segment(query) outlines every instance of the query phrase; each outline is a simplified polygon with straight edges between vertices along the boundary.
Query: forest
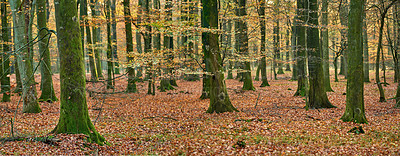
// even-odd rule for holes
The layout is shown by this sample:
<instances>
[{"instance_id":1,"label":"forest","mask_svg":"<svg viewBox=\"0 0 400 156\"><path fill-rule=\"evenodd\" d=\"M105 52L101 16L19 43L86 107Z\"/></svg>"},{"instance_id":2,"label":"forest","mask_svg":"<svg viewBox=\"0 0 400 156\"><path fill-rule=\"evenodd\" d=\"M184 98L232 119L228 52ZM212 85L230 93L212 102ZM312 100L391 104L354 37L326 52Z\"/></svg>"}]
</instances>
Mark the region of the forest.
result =
<instances>
[{"instance_id":1,"label":"forest","mask_svg":"<svg viewBox=\"0 0 400 156\"><path fill-rule=\"evenodd\" d=\"M1 35L0 40L0 99L0 155L265 155L400 155L400 0L69 0L0 0Z\"/></svg>"}]
</instances>

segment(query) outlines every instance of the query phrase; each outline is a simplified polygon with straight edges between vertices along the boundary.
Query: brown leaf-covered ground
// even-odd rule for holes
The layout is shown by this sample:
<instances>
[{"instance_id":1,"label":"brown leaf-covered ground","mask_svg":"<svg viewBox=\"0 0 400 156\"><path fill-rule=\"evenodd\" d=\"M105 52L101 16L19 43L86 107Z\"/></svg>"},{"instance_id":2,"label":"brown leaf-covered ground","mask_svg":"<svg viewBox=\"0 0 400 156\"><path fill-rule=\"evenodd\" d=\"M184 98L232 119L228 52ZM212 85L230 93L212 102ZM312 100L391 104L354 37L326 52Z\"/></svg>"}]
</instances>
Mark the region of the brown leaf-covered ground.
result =
<instances>
[{"instance_id":1,"label":"brown leaf-covered ground","mask_svg":"<svg viewBox=\"0 0 400 156\"><path fill-rule=\"evenodd\" d=\"M368 124L362 124L365 134L348 133L348 131L359 124L341 122L340 118L345 108L345 84L346 80L341 77L340 82L332 82L332 87L335 92L328 93L329 100L338 108L330 109L304 110L305 102L303 97L293 97L298 83L294 81L288 81L290 73L279 75L279 80L269 80L270 87L259 88L261 81L253 81L257 91L241 91L242 83L235 80L226 80L230 98L233 104L240 112L216 114L209 114L205 113L210 100L200 100L201 88L201 81L191 82L179 80L176 90L161 93L157 91L155 96L147 95L147 83L138 83L139 93L95 94L88 98L88 103L90 116L97 129L106 139L109 145L101 146L86 142L84 135L55 135L60 142L50 144L39 141L29 140L0 142L0 155L31 154L123 154L196 155L261 155L265 154L280 155L299 155L303 154L328 155L400 155L400 109L393 108L395 101L391 99L386 102L380 103L376 85L372 83L365 83L365 105ZM9 137L11 129L10 119L15 117L14 126L14 135L28 138L47 136L57 123L59 112L59 102L51 103L41 103L42 113L36 114L21 114L22 103L18 104L19 97L15 93L11 102L0 103L0 138ZM385 96L389 99L395 95L396 84L392 80L392 73L387 75L389 85L385 87ZM121 91L126 87L126 78L118 79L115 91ZM105 92L101 84L94 84L88 83L88 89L100 92ZM59 95L59 77L55 74L54 79L57 97ZM35 78L39 82L39 74Z\"/></svg>"}]
</instances>

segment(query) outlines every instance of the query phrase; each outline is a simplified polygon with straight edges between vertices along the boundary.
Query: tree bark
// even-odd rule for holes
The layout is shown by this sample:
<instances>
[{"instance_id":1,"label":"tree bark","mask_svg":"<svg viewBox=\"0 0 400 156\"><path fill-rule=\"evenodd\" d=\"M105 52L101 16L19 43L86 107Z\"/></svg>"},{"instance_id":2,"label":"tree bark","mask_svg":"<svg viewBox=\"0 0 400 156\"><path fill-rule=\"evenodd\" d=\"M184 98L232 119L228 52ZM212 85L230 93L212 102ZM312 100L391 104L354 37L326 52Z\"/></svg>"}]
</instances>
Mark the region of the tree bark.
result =
<instances>
[{"instance_id":1,"label":"tree bark","mask_svg":"<svg viewBox=\"0 0 400 156\"><path fill-rule=\"evenodd\" d=\"M346 109L344 115L340 118L345 122L352 121L358 123L368 123L365 116L364 101L363 65L363 38L362 34L363 30L363 8L364 0L351 0L350 3L349 22L348 26L349 30L348 42L349 40L348 49L348 75L346 93L347 91L346 100Z\"/></svg>"},{"instance_id":2,"label":"tree bark","mask_svg":"<svg viewBox=\"0 0 400 156\"><path fill-rule=\"evenodd\" d=\"M364 66L363 65L364 73L364 82L370 82L369 73L369 52L368 39L367 24L366 20L367 20L366 16L366 12L364 10L363 15L363 46L363 50Z\"/></svg>"},{"instance_id":3,"label":"tree bark","mask_svg":"<svg viewBox=\"0 0 400 156\"><path fill-rule=\"evenodd\" d=\"M326 27L321 30L322 38L322 50L323 64L324 80L325 90L328 92L332 92L333 90L331 87L330 83L329 64L329 42L328 23L328 2L327 0L323 0L322 3L322 26L324 27Z\"/></svg>"},{"instance_id":4,"label":"tree bark","mask_svg":"<svg viewBox=\"0 0 400 156\"><path fill-rule=\"evenodd\" d=\"M112 53L113 57L114 69L115 74L120 74L120 70L119 63L117 47L117 30L116 13L116 0L111 0L111 17L112 19L111 24L112 34L111 38L112 44Z\"/></svg>"},{"instance_id":5,"label":"tree bark","mask_svg":"<svg viewBox=\"0 0 400 156\"><path fill-rule=\"evenodd\" d=\"M266 32L265 11L265 7L266 3L265 0L259 0L260 8L259 6L258 14L260 17L260 24L261 42L260 52L262 56L262 57L259 63L260 63L259 65L261 72L262 83L260 87L270 86L268 82L267 76L266 63L266 51L265 53L266 45L266 36L265 38Z\"/></svg>"},{"instance_id":6,"label":"tree bark","mask_svg":"<svg viewBox=\"0 0 400 156\"><path fill-rule=\"evenodd\" d=\"M81 133L89 135L89 141L102 145L105 140L96 130L89 117L85 91L86 87L85 81L84 62L82 52L80 30L77 11L77 4L75 0L54 0L55 9L57 36L58 50L60 54L61 69L60 72L60 88L61 92L60 101L60 115L58 123L52 133L62 133L77 134Z\"/></svg>"},{"instance_id":7,"label":"tree bark","mask_svg":"<svg viewBox=\"0 0 400 156\"><path fill-rule=\"evenodd\" d=\"M41 39L41 41L39 41L39 53L41 57L41 65L40 63L41 71L41 84L42 92L39 101L46 101L51 102L56 101L58 100L56 96L55 95L53 84L51 66L51 61L49 49L48 45L49 39L47 35L49 33L48 31L43 29L43 28L47 28L46 7L46 0L38 0L37 3L37 22L39 34L39 39Z\"/></svg>"},{"instance_id":8,"label":"tree bark","mask_svg":"<svg viewBox=\"0 0 400 156\"><path fill-rule=\"evenodd\" d=\"M297 0L297 16L296 16L299 20L299 21L296 25L296 41L297 39L296 47L297 55L296 59L297 73L298 86L294 96L305 96L306 87L305 62L306 52L305 54L306 42L306 37L305 26L304 26L306 19L305 14L306 16L305 8L305 4L304 0Z\"/></svg>"},{"instance_id":9,"label":"tree bark","mask_svg":"<svg viewBox=\"0 0 400 156\"><path fill-rule=\"evenodd\" d=\"M101 51L100 48L99 43L101 43L100 40L100 28L98 24L94 24L92 27L92 31L93 31L92 35L93 47L94 54L96 66L97 75L99 79L104 79L104 77L102 73ZM99 15L100 9L100 8L98 0L90 0L90 3L92 4L89 5L91 9L92 15L92 20L96 20L100 14Z\"/></svg>"},{"instance_id":10,"label":"tree bark","mask_svg":"<svg viewBox=\"0 0 400 156\"><path fill-rule=\"evenodd\" d=\"M10 52L9 54L10 49L8 44L9 40L9 26L7 18L8 15L7 6L6 0L2 0L1 7L1 13L2 33L2 39L3 43L2 45L3 49L3 53L1 55L1 75L2 73L1 82L1 90L3 93L2 102L9 102L10 100L11 93L10 92L10 65L9 67L10 61Z\"/></svg>"},{"instance_id":11,"label":"tree bark","mask_svg":"<svg viewBox=\"0 0 400 156\"><path fill-rule=\"evenodd\" d=\"M319 39L319 32L318 28L314 27L307 27L307 52L309 59L308 58L309 80L309 86L308 101L306 104L306 109L330 108L336 107L329 102L324 86L323 70L322 63L322 59L320 50ZM307 6L308 14L308 18L307 20L309 25L314 26L318 26L318 7L317 0L310 0L305 2L305 6Z\"/></svg>"},{"instance_id":12,"label":"tree bark","mask_svg":"<svg viewBox=\"0 0 400 156\"><path fill-rule=\"evenodd\" d=\"M221 52L219 48L218 37L218 33L208 32L202 32L203 50L206 55L206 59L210 62L210 73L211 71L210 80L211 78L210 85L210 104L207 113L215 113L213 112L220 113L227 112L238 111L231 103L226 89L226 85L224 79L223 69L222 64ZM213 29L218 29L218 15L217 0L202 0L203 7L202 16L202 28Z\"/></svg>"},{"instance_id":13,"label":"tree bark","mask_svg":"<svg viewBox=\"0 0 400 156\"><path fill-rule=\"evenodd\" d=\"M126 35L126 48L128 65L127 67L128 79L128 83L127 87L126 92L130 93L134 93L137 92L135 74L135 70L133 66L134 61L133 48L133 44L132 31L131 22L132 22L130 10L130 0L125 0L123 1L124 11L125 33Z\"/></svg>"},{"instance_id":14,"label":"tree bark","mask_svg":"<svg viewBox=\"0 0 400 156\"><path fill-rule=\"evenodd\" d=\"M35 82L34 81L33 68L31 60L31 53L27 50L29 49L24 47L28 42L27 40L29 37L27 28L26 21L24 16L27 11L26 5L27 1L24 2L25 7L23 8L20 0L10 0L10 4L12 12L14 29L14 40L15 50L19 53L16 57L19 65L20 78L22 83L23 113L37 113L42 112L37 101L36 92Z\"/></svg>"}]
</instances>

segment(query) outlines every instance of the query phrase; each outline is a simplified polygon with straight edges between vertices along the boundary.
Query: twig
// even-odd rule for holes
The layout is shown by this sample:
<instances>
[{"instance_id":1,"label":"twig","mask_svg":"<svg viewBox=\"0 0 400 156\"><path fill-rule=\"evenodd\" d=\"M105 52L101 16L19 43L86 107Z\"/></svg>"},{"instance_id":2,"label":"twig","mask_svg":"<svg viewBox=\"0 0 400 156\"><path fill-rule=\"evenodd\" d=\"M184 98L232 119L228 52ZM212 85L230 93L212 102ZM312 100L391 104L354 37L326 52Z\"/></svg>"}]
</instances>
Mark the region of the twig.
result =
<instances>
[{"instance_id":1,"label":"twig","mask_svg":"<svg viewBox=\"0 0 400 156\"><path fill-rule=\"evenodd\" d=\"M176 121L179 121L177 119L169 117L157 116L153 116L155 117L145 117L141 119L148 119L161 118L168 119Z\"/></svg>"},{"instance_id":2,"label":"twig","mask_svg":"<svg viewBox=\"0 0 400 156\"><path fill-rule=\"evenodd\" d=\"M256 103L254 107L255 109L258 104L258 101L261 93L259 93L257 98Z\"/></svg>"}]
</instances>

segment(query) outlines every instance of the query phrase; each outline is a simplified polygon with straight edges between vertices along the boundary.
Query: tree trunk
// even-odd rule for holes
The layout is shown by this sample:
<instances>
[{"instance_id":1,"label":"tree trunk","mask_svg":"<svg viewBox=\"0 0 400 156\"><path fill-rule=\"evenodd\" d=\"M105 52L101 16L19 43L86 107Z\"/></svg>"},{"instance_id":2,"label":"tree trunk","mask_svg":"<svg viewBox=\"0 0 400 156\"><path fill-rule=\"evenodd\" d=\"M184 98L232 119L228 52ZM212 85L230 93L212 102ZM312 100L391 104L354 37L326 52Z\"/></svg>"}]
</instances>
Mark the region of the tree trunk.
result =
<instances>
[{"instance_id":1,"label":"tree trunk","mask_svg":"<svg viewBox=\"0 0 400 156\"><path fill-rule=\"evenodd\" d=\"M290 39L289 35L290 37L290 33L289 29L290 25L289 19L287 19L287 24L288 28L286 30L286 57L285 55L286 59L286 67L285 71L291 71L290 66L290 47L289 49L290 44L289 37Z\"/></svg>"},{"instance_id":2,"label":"tree trunk","mask_svg":"<svg viewBox=\"0 0 400 156\"><path fill-rule=\"evenodd\" d=\"M397 56L400 49L400 15L399 11L400 7L400 3L398 3L395 5L395 9L396 15L395 13L396 19L396 21L395 26L397 27L396 36L396 47L395 45L396 53ZM400 78L397 78L397 88L395 97L396 101L395 107L398 108L400 107ZM399 64L395 65L398 67L397 70L398 74L400 74ZM399 63L399 61L396 62Z\"/></svg>"},{"instance_id":3,"label":"tree trunk","mask_svg":"<svg viewBox=\"0 0 400 156\"><path fill-rule=\"evenodd\" d=\"M346 100L346 109L344 115L340 118L345 122L352 121L358 123L368 123L365 116L364 101L363 64L363 40L362 42L363 36L362 37L363 27L363 8L364 0L351 0L350 3L349 22L348 26L349 30L348 42L349 40L348 49L348 75L346 93L347 91Z\"/></svg>"},{"instance_id":4,"label":"tree trunk","mask_svg":"<svg viewBox=\"0 0 400 156\"><path fill-rule=\"evenodd\" d=\"M207 32L203 32L202 34L203 48L206 58L210 64L211 79L210 84L210 104L207 113L215 113L213 112L220 113L227 112L238 111L231 103L228 95L224 78L222 63L221 52L219 48L218 37L218 33ZM218 29L218 15L217 0L202 0L203 7L201 24L203 28L212 29ZM244 0L240 1L245 2Z\"/></svg>"},{"instance_id":5,"label":"tree trunk","mask_svg":"<svg viewBox=\"0 0 400 156\"><path fill-rule=\"evenodd\" d=\"M10 72L10 65L9 67L10 61L10 52L9 54L10 49L8 44L9 40L9 26L7 18L8 15L7 6L6 0L2 0L1 7L1 13L2 33L2 39L3 43L2 45L4 54L3 52L1 55L1 75L2 73L1 82L1 90L3 93L2 102L9 102L10 100L11 93L10 92L10 76L9 78Z\"/></svg>"},{"instance_id":6,"label":"tree trunk","mask_svg":"<svg viewBox=\"0 0 400 156\"><path fill-rule=\"evenodd\" d=\"M275 0L274 3L274 14L275 18L274 20L275 24L274 29L274 52L277 63L274 63L278 66L278 70L275 74L275 79L277 79L276 76L276 74L284 74L283 68L282 67L282 63L280 51L280 23L279 14L280 0Z\"/></svg>"},{"instance_id":7,"label":"tree trunk","mask_svg":"<svg viewBox=\"0 0 400 156\"><path fill-rule=\"evenodd\" d=\"M119 63L117 47L117 30L116 13L116 0L111 0L111 17L112 19L111 24L112 34L111 38L112 42L112 53L113 57L114 69L115 74L120 74L120 70Z\"/></svg>"},{"instance_id":8,"label":"tree trunk","mask_svg":"<svg viewBox=\"0 0 400 156\"><path fill-rule=\"evenodd\" d=\"M307 27L307 47L308 51L307 52L309 57L308 62L308 67L310 75L309 76L309 84L308 103L306 103L306 109L330 108L336 107L329 102L324 86L322 59L320 50L319 39L319 32L318 28L314 27ZM317 0L310 0L305 2L305 6L308 6L308 21L310 25L318 25L318 9Z\"/></svg>"},{"instance_id":9,"label":"tree trunk","mask_svg":"<svg viewBox=\"0 0 400 156\"><path fill-rule=\"evenodd\" d=\"M81 40L79 23L76 17L78 17L77 13L76 0L54 0L55 7L57 34L57 41L61 65L60 76L60 88L61 92L60 101L60 115L58 123L52 133L62 133L77 134L81 133L89 135L89 141L99 143L101 146L105 140L96 130L89 117L85 91L86 87L85 81L84 62L81 48Z\"/></svg>"},{"instance_id":10,"label":"tree trunk","mask_svg":"<svg viewBox=\"0 0 400 156\"><path fill-rule=\"evenodd\" d=\"M363 47L363 51L364 67L363 65L364 73L364 82L370 82L369 73L369 54L368 49L369 51L368 40L367 26L366 17L366 13L364 10L363 15Z\"/></svg>"},{"instance_id":11,"label":"tree trunk","mask_svg":"<svg viewBox=\"0 0 400 156\"><path fill-rule=\"evenodd\" d=\"M164 92L168 90L172 90L175 89L172 85L170 79L171 81L172 75L172 69L170 69L170 66L172 66L172 61L173 57L172 54L174 49L173 38L173 32L169 32L173 30L170 30L170 26L168 26L165 28L169 31L168 32L164 34L164 42L163 44L167 54L165 60L166 58L167 67L164 71L164 75L160 83L160 92ZM166 17L165 17L167 21L172 21L172 14L173 4L172 0L169 0L167 1L166 2L165 8L166 12Z\"/></svg>"},{"instance_id":12,"label":"tree trunk","mask_svg":"<svg viewBox=\"0 0 400 156\"><path fill-rule=\"evenodd\" d=\"M18 60L15 60L15 65L14 63L15 67L14 65L15 69L16 81L17 84L13 92L15 93L19 93L22 92L22 83L20 74L20 70L18 69L20 69L18 64ZM14 38L14 44L15 42L15 35L13 36ZM15 45L14 48L15 50Z\"/></svg>"},{"instance_id":13,"label":"tree trunk","mask_svg":"<svg viewBox=\"0 0 400 156\"><path fill-rule=\"evenodd\" d=\"M340 41L341 46L340 48L342 51L340 71L340 73L338 74L346 76L345 77L346 79L347 75L347 29L344 29L340 30L341 39L341 43ZM341 4L341 6L339 14L341 25L342 27L347 28L348 24L348 2L347 0L343 0Z\"/></svg>"},{"instance_id":14,"label":"tree trunk","mask_svg":"<svg viewBox=\"0 0 400 156\"><path fill-rule=\"evenodd\" d=\"M307 15L305 8L304 0L297 0L297 16L295 16L299 19L299 23L296 24L296 36L297 40L296 47L297 55L296 59L297 73L298 86L294 96L305 96L306 86L305 87L306 82L305 67L305 60L306 55L305 51L306 45L306 38L305 26L304 26L306 19L305 15Z\"/></svg>"},{"instance_id":15,"label":"tree trunk","mask_svg":"<svg viewBox=\"0 0 400 156\"><path fill-rule=\"evenodd\" d=\"M104 79L104 77L102 73L102 68L101 52L100 47L98 44L100 43L99 38L100 32L100 28L98 24L96 24L92 26L92 30L93 32L92 34L93 48L96 66L97 75L99 79ZM90 0L90 3L92 4L89 5L91 9L92 15L92 20L97 20L98 16L99 16L100 8L98 0Z\"/></svg>"},{"instance_id":16,"label":"tree trunk","mask_svg":"<svg viewBox=\"0 0 400 156\"><path fill-rule=\"evenodd\" d=\"M104 3L106 3L105 11L107 23L107 89L114 89L115 82L114 79L114 69L113 50L112 41L111 36L112 38L111 29L111 21L112 23L111 14L111 0L108 0Z\"/></svg>"},{"instance_id":17,"label":"tree trunk","mask_svg":"<svg viewBox=\"0 0 400 156\"><path fill-rule=\"evenodd\" d=\"M322 26L326 27L321 30L322 38L322 55L323 59L322 64L323 62L324 81L325 90L328 92L332 92L333 90L331 87L330 83L329 64L329 35L327 25L328 27L328 2L327 0L323 0L322 3Z\"/></svg>"},{"instance_id":18,"label":"tree trunk","mask_svg":"<svg viewBox=\"0 0 400 156\"><path fill-rule=\"evenodd\" d=\"M89 63L91 74L91 81L98 81L98 74L96 68L95 57L93 51L92 39L91 28L90 30L88 19L85 19L86 34L87 48L88 51L87 54L89 58ZM87 0L82 0L81 8L82 6L83 8L83 16L88 16L87 11L88 13L87 6Z\"/></svg>"},{"instance_id":19,"label":"tree trunk","mask_svg":"<svg viewBox=\"0 0 400 156\"><path fill-rule=\"evenodd\" d=\"M243 20L245 19L238 19L235 26L236 32L236 37L239 41L240 42L235 44L237 44L237 51L238 51L240 55L244 56L244 57L249 55L248 50L248 40L247 29L247 25L246 21ZM243 64L243 68L244 72L242 74L243 82L243 90L255 90L255 87L253 86L251 72L250 62L247 59ZM236 16L241 17L246 15L246 0L238 0L236 4L240 7L236 9Z\"/></svg>"},{"instance_id":20,"label":"tree trunk","mask_svg":"<svg viewBox=\"0 0 400 156\"><path fill-rule=\"evenodd\" d=\"M39 101L46 101L51 102L56 101L58 100L56 96L55 95L52 78L51 63L51 61L49 49L47 44L49 39L46 35L50 32L47 31L42 28L47 28L46 7L46 0L38 0L37 3L37 23L39 31L39 37L42 41L39 41L39 51L41 58L41 65L40 63L41 71L41 83L42 93L39 99Z\"/></svg>"},{"instance_id":21,"label":"tree trunk","mask_svg":"<svg viewBox=\"0 0 400 156\"><path fill-rule=\"evenodd\" d=\"M128 63L129 63L127 67L128 79L128 83L127 87L126 92L130 93L134 93L137 92L135 74L135 70L133 66L134 57L132 53L133 53L133 46L132 29L131 25L132 19L131 21L130 4L130 0L125 0L123 1L124 11L124 16L126 40L126 44L127 58Z\"/></svg>"},{"instance_id":22,"label":"tree trunk","mask_svg":"<svg viewBox=\"0 0 400 156\"><path fill-rule=\"evenodd\" d=\"M24 4L25 6L23 9L21 6L21 1L17 0L10 0L10 4L12 12L14 29L14 41L15 49L21 54L16 57L19 65L19 69L22 85L23 113L37 113L42 112L37 101L36 93L36 89L34 79L33 70L30 53L27 48L23 47L28 43L27 40L29 35L28 34L26 22L30 20L25 20L24 16L26 12L25 8L30 6L25 5L30 3L26 0Z\"/></svg>"},{"instance_id":23,"label":"tree trunk","mask_svg":"<svg viewBox=\"0 0 400 156\"><path fill-rule=\"evenodd\" d=\"M260 17L260 27L261 39L261 43L260 52L262 56L261 60L259 63L259 65L261 72L262 83L260 87L270 86L268 82L267 76L266 63L266 54L265 50L266 42L266 36L265 38L266 33L265 11L265 7L266 3L265 0L259 0L260 8L259 6L258 14Z\"/></svg>"}]
</instances>

